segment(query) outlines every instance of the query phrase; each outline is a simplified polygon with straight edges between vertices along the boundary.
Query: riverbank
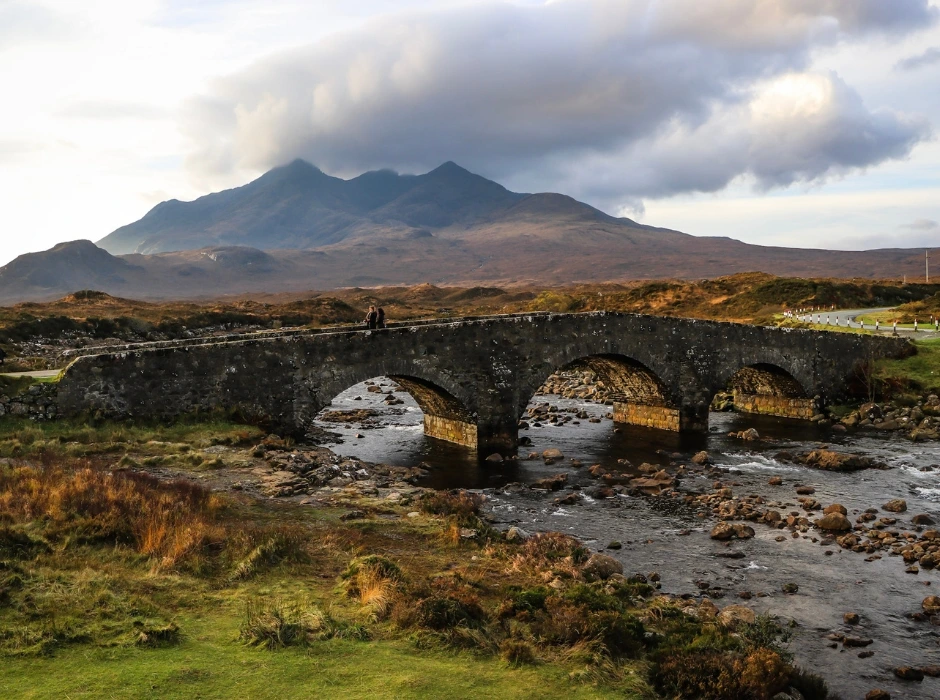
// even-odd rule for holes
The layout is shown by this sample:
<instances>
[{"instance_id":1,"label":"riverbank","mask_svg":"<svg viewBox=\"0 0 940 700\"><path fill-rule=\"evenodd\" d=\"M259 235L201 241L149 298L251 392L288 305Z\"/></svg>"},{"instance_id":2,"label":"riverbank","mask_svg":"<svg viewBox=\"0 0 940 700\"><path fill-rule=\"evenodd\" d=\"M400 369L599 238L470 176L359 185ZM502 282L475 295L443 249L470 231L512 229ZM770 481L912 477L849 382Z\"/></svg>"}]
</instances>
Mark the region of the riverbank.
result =
<instances>
[{"instance_id":1,"label":"riverbank","mask_svg":"<svg viewBox=\"0 0 940 700\"><path fill-rule=\"evenodd\" d=\"M707 697L768 697L795 684L808 697L826 697L818 681L791 668L782 627L748 610L662 596L653 572L638 574L568 536L496 531L480 514L481 496L431 492L408 483L418 476L380 465L360 464L369 477L319 485L308 493L266 497L262 465L281 464L287 453L343 465L344 460L317 447L301 448L243 426L219 422L172 426L36 424L6 419L0 444L0 506L4 517L0 530L0 626L0 685L15 696L220 697L258 694L299 697L322 694L380 697L436 697L474 694L483 697L659 697L698 692Z\"/></svg>"}]
</instances>

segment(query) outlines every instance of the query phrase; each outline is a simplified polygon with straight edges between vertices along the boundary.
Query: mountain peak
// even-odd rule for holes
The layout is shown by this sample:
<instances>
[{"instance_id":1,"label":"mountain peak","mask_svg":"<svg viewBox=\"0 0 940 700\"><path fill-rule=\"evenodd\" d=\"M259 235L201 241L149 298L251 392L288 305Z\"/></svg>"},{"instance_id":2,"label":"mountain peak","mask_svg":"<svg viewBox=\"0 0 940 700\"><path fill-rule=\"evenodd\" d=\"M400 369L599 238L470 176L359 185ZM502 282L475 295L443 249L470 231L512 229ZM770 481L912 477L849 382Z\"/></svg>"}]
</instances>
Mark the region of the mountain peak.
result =
<instances>
[{"instance_id":1,"label":"mountain peak","mask_svg":"<svg viewBox=\"0 0 940 700\"><path fill-rule=\"evenodd\" d=\"M447 176L451 177L456 176L475 176L474 174L452 161L447 161L426 174L429 176Z\"/></svg>"}]
</instances>

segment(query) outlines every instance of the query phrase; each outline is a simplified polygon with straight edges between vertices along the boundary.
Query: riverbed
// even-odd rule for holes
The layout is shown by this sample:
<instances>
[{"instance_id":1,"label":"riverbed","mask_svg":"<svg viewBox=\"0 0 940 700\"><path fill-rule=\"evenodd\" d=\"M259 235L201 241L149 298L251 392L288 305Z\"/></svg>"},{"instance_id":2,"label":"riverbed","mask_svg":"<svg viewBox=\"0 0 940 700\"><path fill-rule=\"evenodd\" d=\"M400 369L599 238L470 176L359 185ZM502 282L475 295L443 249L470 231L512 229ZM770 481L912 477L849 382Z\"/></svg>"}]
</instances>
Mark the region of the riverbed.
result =
<instances>
[{"instance_id":1,"label":"riverbed","mask_svg":"<svg viewBox=\"0 0 940 700\"><path fill-rule=\"evenodd\" d=\"M802 422L733 413L711 413L708 435L686 436L614 424L608 417L611 407L557 396L536 396L534 403L549 403L570 420L562 425L543 423L522 432L533 444L519 448L518 460L499 463L481 462L473 451L423 436L421 411L406 392L393 393L397 405L387 406L387 396L360 384L337 396L329 410L372 409L379 415L356 424L324 422L320 425L341 435L343 443L328 446L335 452L369 461L405 466L423 464L429 473L422 485L435 488L470 488L485 492L490 515L505 527L516 525L530 532L553 530L569 533L623 562L626 574L658 572L664 593L713 598L719 607L737 602L795 623L790 649L801 666L821 674L843 698L860 698L873 688L887 689L895 698L940 698L940 677L912 683L894 678L893 667L940 665L940 627L910 618L927 595L940 594L940 569L910 574L899 556L874 558L822 542L815 529L795 538L787 531L756 523L754 539L719 543L708 536L716 520L674 499L623 495L601 498L585 496L574 505L554 505L558 494L518 487L552 475L568 473L568 486L589 495L597 484L586 468L599 463L614 473L628 469L618 460L662 466L672 473L700 450L708 451L715 469L689 471L678 486L681 492L708 493L718 479L738 495L757 494L778 503L782 513L801 511L795 492L796 484L815 487L814 498L824 505L841 502L853 522L860 512L900 497L908 502L907 512L878 514L899 518L894 528L912 532L911 516L924 512L940 523L940 445L869 433L840 434ZM774 456L781 451L800 452L822 446L875 458L890 467L850 473L826 472L779 460ZM865 649L847 648L826 638L832 631L875 640ZM551 448L560 450L565 458L550 466L528 455ZM762 439L748 443L727 434L755 427ZM849 611L861 615L860 625L844 625L842 616ZM375 380L385 393L395 388L390 379ZM798 584L797 594L782 593L785 583ZM782 478L782 487L767 484L774 475ZM606 549L615 540L622 549ZM875 652L863 659L859 652Z\"/></svg>"}]
</instances>

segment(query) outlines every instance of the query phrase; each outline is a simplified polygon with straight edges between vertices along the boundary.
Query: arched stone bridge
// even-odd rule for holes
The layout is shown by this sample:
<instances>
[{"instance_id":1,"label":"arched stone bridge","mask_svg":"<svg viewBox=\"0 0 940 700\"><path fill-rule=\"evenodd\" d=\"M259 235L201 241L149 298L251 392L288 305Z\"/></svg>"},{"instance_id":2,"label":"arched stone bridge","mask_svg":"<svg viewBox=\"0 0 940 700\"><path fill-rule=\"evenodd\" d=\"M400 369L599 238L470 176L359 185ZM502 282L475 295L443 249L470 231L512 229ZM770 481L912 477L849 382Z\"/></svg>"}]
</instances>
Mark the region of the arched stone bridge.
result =
<instances>
[{"instance_id":1,"label":"arched stone bridge","mask_svg":"<svg viewBox=\"0 0 940 700\"><path fill-rule=\"evenodd\" d=\"M59 408L64 415L91 412L114 417L168 418L196 412L230 411L279 429L300 433L339 392L373 377L389 376L411 393L424 412L426 434L488 451L514 449L518 439L517 423L536 390L555 370L580 366L591 367L615 395L614 420L675 431L706 431L710 401L716 393L732 387L740 410L810 419L823 404L841 399L862 362L912 353L911 346L901 339L832 332L770 328L728 323L605 312L570 314L527 314L417 323L380 330L330 329L127 346L120 351L77 358L66 370L59 384Z\"/></svg>"}]
</instances>

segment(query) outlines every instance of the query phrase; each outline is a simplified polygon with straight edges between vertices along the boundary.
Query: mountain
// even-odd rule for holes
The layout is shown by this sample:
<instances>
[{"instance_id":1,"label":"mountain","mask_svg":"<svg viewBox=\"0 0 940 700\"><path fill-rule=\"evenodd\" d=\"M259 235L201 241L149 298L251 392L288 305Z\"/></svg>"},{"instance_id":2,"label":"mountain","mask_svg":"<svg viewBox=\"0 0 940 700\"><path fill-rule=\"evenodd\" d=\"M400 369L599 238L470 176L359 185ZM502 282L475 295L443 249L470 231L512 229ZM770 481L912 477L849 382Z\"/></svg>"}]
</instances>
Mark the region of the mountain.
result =
<instances>
[{"instance_id":1,"label":"mountain","mask_svg":"<svg viewBox=\"0 0 940 700\"><path fill-rule=\"evenodd\" d=\"M285 166L276 168L243 187L207 195L192 202L168 201L157 205L139 221L120 228L99 241L100 246L113 254L150 254L222 245L252 246L261 249L313 249L377 231L412 233L458 225L470 225L505 209L524 197L449 162L422 176L399 175L389 170L369 172L347 181L330 176L305 161L297 160Z\"/></svg>"},{"instance_id":2,"label":"mountain","mask_svg":"<svg viewBox=\"0 0 940 700\"><path fill-rule=\"evenodd\" d=\"M829 251L757 246L722 237L700 237L612 216L560 193L519 194L449 162L423 175L402 175L386 170L370 172L346 181L329 175L300 159L267 173L247 185L186 202L171 200L157 205L140 220L118 229L95 245L87 240L61 244L48 251L22 256L0 269L0 303L57 298L84 288L137 299L206 298L227 294L336 289L351 286L407 285L548 284L666 278L699 279L749 271L762 271L784 276L822 277L913 278L923 274L923 250Z\"/></svg>"}]
</instances>

